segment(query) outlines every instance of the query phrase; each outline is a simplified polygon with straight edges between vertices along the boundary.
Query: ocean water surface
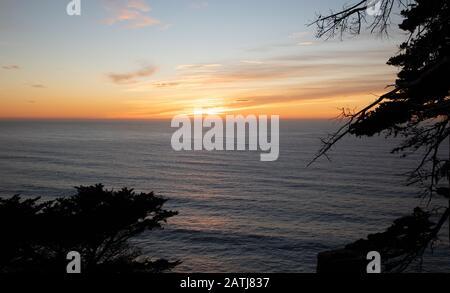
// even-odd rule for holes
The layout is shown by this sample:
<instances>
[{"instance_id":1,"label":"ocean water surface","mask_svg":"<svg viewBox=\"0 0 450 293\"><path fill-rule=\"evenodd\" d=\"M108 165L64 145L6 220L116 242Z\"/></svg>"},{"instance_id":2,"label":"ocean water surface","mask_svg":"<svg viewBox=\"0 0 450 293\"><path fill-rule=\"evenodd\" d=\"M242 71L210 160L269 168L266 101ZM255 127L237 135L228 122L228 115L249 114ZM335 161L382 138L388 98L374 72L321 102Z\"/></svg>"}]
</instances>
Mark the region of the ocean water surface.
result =
<instances>
[{"instance_id":1,"label":"ocean water surface","mask_svg":"<svg viewBox=\"0 0 450 293\"><path fill-rule=\"evenodd\" d=\"M332 161L320 160L310 167L306 167L320 146L320 138L339 126L335 121L280 121L280 159L275 162L260 162L259 152L174 152L169 144L173 132L168 121L0 121L0 196L11 196L15 194L51 198L73 194L73 186L102 183L108 188L131 187L138 191L152 191L170 199L165 208L179 211L179 215L169 220L164 230L146 232L133 241L149 256L163 257L184 262L174 270L180 272L315 272L317 252L340 247L372 233L384 231L396 218L412 212L413 208L423 203L417 196L418 188L407 187L404 173L411 170L417 162L413 156L405 158L389 153L396 141L377 137L369 139L348 138L336 146L331 154ZM433 254L428 253L424 261L423 269L427 271L450 271L448 234L444 233Z\"/></svg>"}]
</instances>

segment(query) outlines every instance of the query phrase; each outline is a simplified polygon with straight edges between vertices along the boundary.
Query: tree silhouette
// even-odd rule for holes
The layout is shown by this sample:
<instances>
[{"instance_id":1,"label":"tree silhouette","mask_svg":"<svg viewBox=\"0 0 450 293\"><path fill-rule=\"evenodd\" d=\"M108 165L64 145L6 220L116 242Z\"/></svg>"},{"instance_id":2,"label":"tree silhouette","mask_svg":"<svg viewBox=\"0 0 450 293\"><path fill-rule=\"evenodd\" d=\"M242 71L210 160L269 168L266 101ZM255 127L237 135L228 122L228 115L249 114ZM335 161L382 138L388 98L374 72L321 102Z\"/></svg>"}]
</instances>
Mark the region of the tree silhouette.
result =
<instances>
[{"instance_id":1,"label":"tree silhouette","mask_svg":"<svg viewBox=\"0 0 450 293\"><path fill-rule=\"evenodd\" d=\"M18 195L8 199L0 199L0 231L2 238L0 245L0 272L65 272L67 263L66 256L69 251L78 251L81 256L82 272L92 273L99 272L161 272L172 268L179 263L162 260L151 260L144 257L138 258L141 254L138 248L131 246L128 239L136 236L144 231L162 227L162 223L178 213L161 209L166 200L151 193L135 193L132 189L124 188L118 191L106 190L103 185L99 184L94 186L85 187L81 186L76 188L77 192L74 196L43 202L39 198L22 200Z\"/></svg>"},{"instance_id":2,"label":"tree silhouette","mask_svg":"<svg viewBox=\"0 0 450 293\"><path fill-rule=\"evenodd\" d=\"M382 133L392 136L404 137L403 142L392 152L405 154L410 151L422 153L416 169L411 172L409 179L411 184L420 184L423 188L422 196L432 199L436 194L449 199L450 189L445 184L444 179L450 180L450 159L442 159L445 144L450 133L450 107L449 90L450 62L449 58L450 48L450 3L446 0L417 0L413 1L387 0L375 1L380 4L380 13L369 20L364 12L374 1L363 1L347 6L341 11L325 16L319 15L313 24L317 25L317 37L334 37L338 32L341 36L346 33L359 34L366 23L371 32L377 31L386 34L391 21L391 16L395 2L402 10L403 21L399 26L409 37L400 46L400 52L389 60L388 64L399 68L397 79L391 89L362 110L354 112L344 109L342 115L345 121L343 126L323 141L323 146L313 161L326 155L331 148L346 135L363 136L372 136ZM434 227L432 235L435 236L449 216L449 207L440 210L440 219ZM425 237L416 251L421 251L434 237Z\"/></svg>"},{"instance_id":3,"label":"tree silhouette","mask_svg":"<svg viewBox=\"0 0 450 293\"><path fill-rule=\"evenodd\" d=\"M329 39L338 35L342 38L345 33L355 34L358 35L365 29L363 25L367 25L367 29L372 33L377 32L381 34L387 34L391 23L391 15L395 7L396 2L398 7L408 8L412 1L410 0L362 0L356 3L347 4L339 11L331 10L329 14L324 16L318 13L316 20L309 25L316 25L317 29L316 37ZM375 9L376 7L380 10L372 15L368 15L368 9Z\"/></svg>"}]
</instances>

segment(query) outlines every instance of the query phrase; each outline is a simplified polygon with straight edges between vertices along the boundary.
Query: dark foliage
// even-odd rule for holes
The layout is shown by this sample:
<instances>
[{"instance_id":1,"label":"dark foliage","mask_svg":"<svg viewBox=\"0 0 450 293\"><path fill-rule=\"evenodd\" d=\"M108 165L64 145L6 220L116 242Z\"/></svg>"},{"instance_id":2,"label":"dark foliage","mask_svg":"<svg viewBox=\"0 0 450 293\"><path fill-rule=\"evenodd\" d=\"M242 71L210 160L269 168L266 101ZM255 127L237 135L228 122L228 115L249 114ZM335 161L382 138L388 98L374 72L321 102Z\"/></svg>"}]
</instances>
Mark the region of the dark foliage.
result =
<instances>
[{"instance_id":1,"label":"dark foliage","mask_svg":"<svg viewBox=\"0 0 450 293\"><path fill-rule=\"evenodd\" d=\"M401 272L408 268L409 265L421 255L427 247L429 242L435 239L444 222L434 223L430 220L432 213L423 211L421 208L416 208L412 215L406 216L395 220L393 225L384 232L375 234L368 235L367 239L357 241L346 246L345 249L361 252L361 255L366 255L371 251L378 251L382 256L384 268L384 272Z\"/></svg>"},{"instance_id":2,"label":"dark foliage","mask_svg":"<svg viewBox=\"0 0 450 293\"><path fill-rule=\"evenodd\" d=\"M450 2L446 0L416 0L412 1L392 0L380 0L381 13L373 17L369 27L371 31L387 32L395 2L400 9L403 20L399 26L409 37L400 46L400 50L397 55L389 59L388 64L399 68L397 79L391 90L360 111L354 112L343 109L344 126L324 140L324 146L318 153L314 161L322 156L327 156L328 151L346 135L363 136L371 136L384 133L388 136L401 136L405 141L392 152L401 152L405 155L411 152L421 152L421 158L416 169L410 173L410 184L420 184L423 188L422 196L428 197L430 202L435 194L449 199L450 189L442 185L450 183L450 159L441 157L443 152L449 154L442 148L450 135L450 81ZM318 36L333 37L337 32L359 34L363 24L367 22L365 11L371 1L366 0L347 6L340 12L333 12L327 16L319 16L315 22L318 28ZM439 222L444 223L449 216L449 208L443 208ZM416 248L415 255L421 255L423 244ZM434 231L441 229L442 224L433 226ZM425 237L426 244L433 238ZM409 258L402 263L409 263ZM400 262L398 267L404 269Z\"/></svg>"},{"instance_id":3,"label":"dark foliage","mask_svg":"<svg viewBox=\"0 0 450 293\"><path fill-rule=\"evenodd\" d=\"M88 187L78 187L75 195L41 203L40 198L22 200L19 195L8 199L0 199L0 231L2 238L0 245L0 272L65 272L67 263L66 256L69 251L76 251L81 254L82 272L161 272L176 266L179 262L170 262L163 260L152 261L145 258L138 261L139 250L131 246L128 240L146 230L161 228L161 224L168 218L174 216L176 212L164 210L162 207L166 200L151 193L136 193L131 189L124 188L118 191L106 190L102 184Z\"/></svg>"},{"instance_id":4,"label":"dark foliage","mask_svg":"<svg viewBox=\"0 0 450 293\"><path fill-rule=\"evenodd\" d=\"M442 178L448 178L448 160L438 159L439 150L450 133L449 121L450 111L450 103L449 96L450 84L449 80L450 72L450 3L445 0L428 1L424 0L417 0L407 6L401 1L406 7L400 14L405 18L399 27L409 34L409 38L400 46L400 52L389 60L388 64L399 67L399 73L393 89L380 97L365 108L355 113L348 111L342 111L346 122L339 130L324 141L324 146L319 152L316 158L323 156L341 139L348 134L358 136L371 136L385 132L389 135L401 136L405 138L404 142L394 152L423 150L423 156L417 167L411 174L411 183L428 183L426 192L430 195L439 187L437 185ZM339 28L346 32L346 26ZM362 5L368 1L362 1Z\"/></svg>"},{"instance_id":5,"label":"dark foliage","mask_svg":"<svg viewBox=\"0 0 450 293\"><path fill-rule=\"evenodd\" d=\"M342 38L345 33L356 34L360 34L363 30L367 29L372 33L377 32L383 35L388 35L388 31L391 24L391 15L396 7L407 8L413 0L361 0L354 3L346 3L342 9L338 11L330 10L330 13L326 15L318 14L316 20L309 25L316 25L317 29L316 37L320 38L324 37L328 39L338 35ZM367 14L368 9L375 9L378 5L380 12L369 17Z\"/></svg>"},{"instance_id":6,"label":"dark foliage","mask_svg":"<svg viewBox=\"0 0 450 293\"><path fill-rule=\"evenodd\" d=\"M381 255L382 272L387 273L391 273L402 272L409 268L411 264L421 256L430 242L437 238L438 233L446 219L441 216L441 220L437 223L432 222L433 213L427 212L420 208L416 208L412 214L395 220L392 226L388 228L385 232L368 235L367 239L362 239L347 245L342 249L327 251L319 253L317 269L319 273L344 273L359 274L366 273L367 269L367 255L371 252L376 251ZM450 213L447 209L446 214Z\"/></svg>"}]
</instances>

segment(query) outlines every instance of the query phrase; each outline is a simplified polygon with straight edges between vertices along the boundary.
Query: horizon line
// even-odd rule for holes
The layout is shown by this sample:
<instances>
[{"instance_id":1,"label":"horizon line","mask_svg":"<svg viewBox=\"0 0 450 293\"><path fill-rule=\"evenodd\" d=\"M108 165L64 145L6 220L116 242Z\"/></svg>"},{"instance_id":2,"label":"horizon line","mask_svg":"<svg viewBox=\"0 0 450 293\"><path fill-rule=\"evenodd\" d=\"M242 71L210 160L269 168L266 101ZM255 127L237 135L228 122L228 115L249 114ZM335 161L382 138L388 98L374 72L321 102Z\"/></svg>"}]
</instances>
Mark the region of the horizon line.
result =
<instances>
[{"instance_id":1,"label":"horizon line","mask_svg":"<svg viewBox=\"0 0 450 293\"><path fill-rule=\"evenodd\" d=\"M115 122L113 121L122 122L130 122L137 121L135 122L143 121L141 122L149 121L147 122L156 121L171 121L173 118L92 118L70 117L8 117L0 117L0 122L9 121L45 121L52 122L50 121L59 122L77 122L75 121L84 122L99 122L106 121ZM283 117L279 114L281 121L326 121L324 120L332 121L339 120L339 117L319 117L315 118L311 117L303 117L305 118L297 117ZM248 115L238 114L247 117ZM210 115L202 115L206 117ZM251 115L256 115L254 114L248 114ZM233 116L238 116L237 114ZM271 116L270 114L266 116Z\"/></svg>"}]
</instances>

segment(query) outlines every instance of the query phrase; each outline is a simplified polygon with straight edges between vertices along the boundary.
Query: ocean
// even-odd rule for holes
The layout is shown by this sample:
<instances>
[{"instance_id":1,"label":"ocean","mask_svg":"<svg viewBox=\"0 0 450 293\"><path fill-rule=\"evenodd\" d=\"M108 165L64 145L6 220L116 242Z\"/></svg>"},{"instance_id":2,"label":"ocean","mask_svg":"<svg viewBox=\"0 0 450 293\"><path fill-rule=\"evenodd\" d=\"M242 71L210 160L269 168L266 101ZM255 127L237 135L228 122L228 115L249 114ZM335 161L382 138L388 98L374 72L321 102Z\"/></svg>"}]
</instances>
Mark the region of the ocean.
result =
<instances>
[{"instance_id":1,"label":"ocean","mask_svg":"<svg viewBox=\"0 0 450 293\"><path fill-rule=\"evenodd\" d=\"M0 120L0 196L22 195L26 197L40 196L47 199L74 194L74 186L102 183L108 188L133 187L136 191L153 192L169 199L165 207L180 212L170 219L163 230L145 232L133 241L149 256L183 261L174 272L315 272L317 252L338 248L373 233L384 231L396 218L411 213L414 207L426 203L417 197L418 187L406 186L406 173L417 165L417 156L402 157L389 153L399 140L377 137L368 139L346 138L331 151L331 162L323 158L311 166L307 166L321 145L320 140L340 125L335 121L304 120L292 121L282 120L280 124L280 158L274 162L260 162L259 152L206 152L174 152L170 143L173 131L168 121L17 121ZM444 232L433 253L428 253L424 259L423 270L450 272L448 232Z\"/></svg>"}]
</instances>

